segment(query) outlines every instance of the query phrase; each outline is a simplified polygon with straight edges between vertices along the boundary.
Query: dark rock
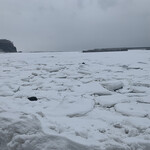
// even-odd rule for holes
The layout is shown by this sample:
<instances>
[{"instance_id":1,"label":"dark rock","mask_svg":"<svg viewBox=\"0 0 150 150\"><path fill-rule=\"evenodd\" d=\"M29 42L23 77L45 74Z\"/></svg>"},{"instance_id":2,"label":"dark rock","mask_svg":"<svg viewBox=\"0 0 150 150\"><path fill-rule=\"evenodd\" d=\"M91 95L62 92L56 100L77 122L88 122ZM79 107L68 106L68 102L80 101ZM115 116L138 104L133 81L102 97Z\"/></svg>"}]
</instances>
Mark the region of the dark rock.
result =
<instances>
[{"instance_id":1,"label":"dark rock","mask_svg":"<svg viewBox=\"0 0 150 150\"><path fill-rule=\"evenodd\" d=\"M35 96L31 97L28 97L28 100L33 101L37 101L38 100L37 97L33 97Z\"/></svg>"},{"instance_id":2,"label":"dark rock","mask_svg":"<svg viewBox=\"0 0 150 150\"><path fill-rule=\"evenodd\" d=\"M17 52L17 49L16 48L11 41L4 39L0 39L0 52L7 52L5 53L12 52Z\"/></svg>"}]
</instances>

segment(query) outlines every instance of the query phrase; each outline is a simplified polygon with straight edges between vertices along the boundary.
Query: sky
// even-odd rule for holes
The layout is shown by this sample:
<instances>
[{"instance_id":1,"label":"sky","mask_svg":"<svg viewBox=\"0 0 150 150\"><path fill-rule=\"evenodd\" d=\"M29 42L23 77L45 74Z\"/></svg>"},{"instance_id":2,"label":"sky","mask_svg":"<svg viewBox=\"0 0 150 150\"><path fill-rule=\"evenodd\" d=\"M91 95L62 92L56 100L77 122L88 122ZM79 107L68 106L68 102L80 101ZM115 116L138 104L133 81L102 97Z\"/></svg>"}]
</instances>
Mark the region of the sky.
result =
<instances>
[{"instance_id":1,"label":"sky","mask_svg":"<svg viewBox=\"0 0 150 150\"><path fill-rule=\"evenodd\" d=\"M144 46L150 46L150 0L0 0L0 39L7 39L12 41L19 51L78 51L91 49L98 48L121 47Z\"/></svg>"}]
</instances>

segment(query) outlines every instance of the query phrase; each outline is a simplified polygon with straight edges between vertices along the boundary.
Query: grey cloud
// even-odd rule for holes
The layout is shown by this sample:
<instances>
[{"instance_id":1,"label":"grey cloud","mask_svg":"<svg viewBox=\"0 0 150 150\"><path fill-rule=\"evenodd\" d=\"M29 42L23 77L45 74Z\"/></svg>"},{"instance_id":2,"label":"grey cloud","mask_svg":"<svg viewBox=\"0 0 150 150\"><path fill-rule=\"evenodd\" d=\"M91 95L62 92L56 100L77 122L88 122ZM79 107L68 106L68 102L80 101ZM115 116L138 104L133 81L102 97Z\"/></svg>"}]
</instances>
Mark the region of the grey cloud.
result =
<instances>
[{"instance_id":1,"label":"grey cloud","mask_svg":"<svg viewBox=\"0 0 150 150\"><path fill-rule=\"evenodd\" d=\"M24 1L16 0L1 0L0 11L0 34L1 32L0 38L6 38L12 40L20 50L28 51L29 50L71 50L78 50L95 48L102 47L132 46L150 46L150 10L149 8L150 4L150 0L81 0L63 0L59 1L53 0L28 0Z\"/></svg>"},{"instance_id":2,"label":"grey cloud","mask_svg":"<svg viewBox=\"0 0 150 150\"><path fill-rule=\"evenodd\" d=\"M115 6L118 2L118 0L97 0L98 3L102 9L107 9L107 8Z\"/></svg>"}]
</instances>

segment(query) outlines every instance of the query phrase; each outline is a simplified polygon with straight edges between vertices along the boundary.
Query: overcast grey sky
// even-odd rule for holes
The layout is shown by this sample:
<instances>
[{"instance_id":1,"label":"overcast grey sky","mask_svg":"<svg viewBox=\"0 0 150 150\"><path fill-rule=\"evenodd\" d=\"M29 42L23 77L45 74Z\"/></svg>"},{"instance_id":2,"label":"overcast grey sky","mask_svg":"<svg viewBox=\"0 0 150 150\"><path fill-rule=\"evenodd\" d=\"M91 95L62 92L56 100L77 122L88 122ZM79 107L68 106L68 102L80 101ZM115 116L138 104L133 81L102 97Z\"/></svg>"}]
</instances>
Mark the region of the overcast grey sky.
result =
<instances>
[{"instance_id":1,"label":"overcast grey sky","mask_svg":"<svg viewBox=\"0 0 150 150\"><path fill-rule=\"evenodd\" d=\"M0 38L5 38L13 41L16 46L18 50L29 51L35 51L33 50L42 51L62 51L66 50L68 51L88 49L96 48L109 47L137 46L150 46L150 0L0 0Z\"/></svg>"}]
</instances>

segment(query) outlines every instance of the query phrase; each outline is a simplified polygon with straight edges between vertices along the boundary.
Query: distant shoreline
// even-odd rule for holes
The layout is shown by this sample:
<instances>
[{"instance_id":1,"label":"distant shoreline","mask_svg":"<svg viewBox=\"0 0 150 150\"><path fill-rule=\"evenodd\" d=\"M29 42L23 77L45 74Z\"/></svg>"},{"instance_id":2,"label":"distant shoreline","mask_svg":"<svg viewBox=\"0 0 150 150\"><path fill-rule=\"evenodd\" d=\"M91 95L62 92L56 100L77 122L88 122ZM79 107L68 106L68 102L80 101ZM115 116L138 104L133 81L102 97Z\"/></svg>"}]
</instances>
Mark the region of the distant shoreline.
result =
<instances>
[{"instance_id":1,"label":"distant shoreline","mask_svg":"<svg viewBox=\"0 0 150 150\"><path fill-rule=\"evenodd\" d=\"M123 52L131 50L150 50L150 47L123 47L121 48L99 48L88 50L73 51L53 51L55 50L51 51L22 51L12 52L8 52L0 51L0 54L9 53L52 53L59 52L57 53L62 52L70 52L68 53L73 52L78 52L85 53L100 52Z\"/></svg>"},{"instance_id":2,"label":"distant shoreline","mask_svg":"<svg viewBox=\"0 0 150 150\"><path fill-rule=\"evenodd\" d=\"M119 50L119 52L123 51L134 50L150 50L150 47L123 47L121 48L105 48L95 49L89 50L85 50L81 51L84 53L93 52L118 52Z\"/></svg>"}]
</instances>

